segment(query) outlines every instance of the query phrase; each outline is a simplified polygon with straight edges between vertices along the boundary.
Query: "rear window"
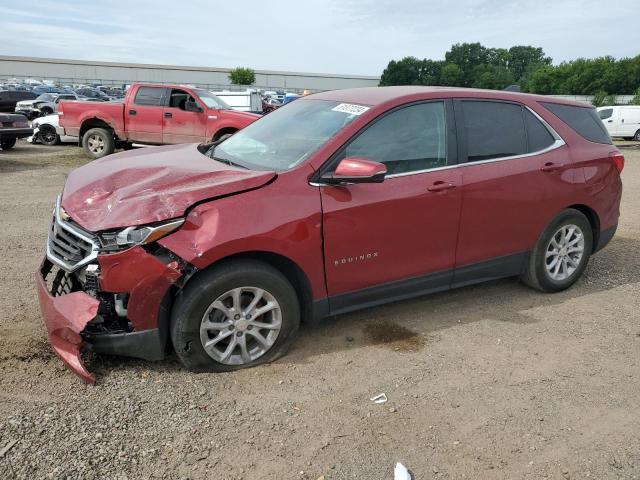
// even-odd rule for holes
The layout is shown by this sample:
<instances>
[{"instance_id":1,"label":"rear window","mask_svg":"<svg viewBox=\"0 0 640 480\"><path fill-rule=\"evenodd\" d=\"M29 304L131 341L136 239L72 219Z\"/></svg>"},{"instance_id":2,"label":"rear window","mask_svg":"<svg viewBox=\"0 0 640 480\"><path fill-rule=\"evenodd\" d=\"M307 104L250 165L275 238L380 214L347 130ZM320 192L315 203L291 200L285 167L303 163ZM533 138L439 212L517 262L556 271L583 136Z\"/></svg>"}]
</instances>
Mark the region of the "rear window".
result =
<instances>
[{"instance_id":1,"label":"rear window","mask_svg":"<svg viewBox=\"0 0 640 480\"><path fill-rule=\"evenodd\" d=\"M158 106L162 105L162 100L163 96L164 88L160 87L140 87L136 93L134 103L138 105L147 105Z\"/></svg>"},{"instance_id":2,"label":"rear window","mask_svg":"<svg viewBox=\"0 0 640 480\"><path fill-rule=\"evenodd\" d=\"M551 103L541 103L545 108L550 111L582 137L592 142L606 144L611 144L612 142L599 116L594 108L555 104Z\"/></svg>"}]
</instances>

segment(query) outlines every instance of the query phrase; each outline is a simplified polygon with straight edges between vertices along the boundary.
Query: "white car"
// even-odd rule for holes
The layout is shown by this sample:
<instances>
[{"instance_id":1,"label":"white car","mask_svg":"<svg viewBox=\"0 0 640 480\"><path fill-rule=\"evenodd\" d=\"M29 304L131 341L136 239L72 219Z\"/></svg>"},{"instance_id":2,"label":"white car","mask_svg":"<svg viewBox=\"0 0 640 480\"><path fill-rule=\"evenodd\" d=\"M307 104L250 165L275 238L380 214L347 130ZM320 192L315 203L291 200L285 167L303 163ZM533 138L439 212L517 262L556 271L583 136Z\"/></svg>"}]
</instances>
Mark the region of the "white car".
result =
<instances>
[{"instance_id":1,"label":"white car","mask_svg":"<svg viewBox=\"0 0 640 480\"><path fill-rule=\"evenodd\" d=\"M605 106L597 108L598 115L605 126L611 137L622 137L629 140L633 139L640 142L640 106L626 105L624 106Z\"/></svg>"},{"instance_id":2,"label":"white car","mask_svg":"<svg viewBox=\"0 0 640 480\"><path fill-rule=\"evenodd\" d=\"M32 127L34 131L33 135L26 140L32 143L41 143L45 145L56 145L62 142L71 142L78 143L78 137L70 136L61 136L57 134L56 129L59 125L59 116L56 114L46 116L37 118L32 121Z\"/></svg>"}]
</instances>

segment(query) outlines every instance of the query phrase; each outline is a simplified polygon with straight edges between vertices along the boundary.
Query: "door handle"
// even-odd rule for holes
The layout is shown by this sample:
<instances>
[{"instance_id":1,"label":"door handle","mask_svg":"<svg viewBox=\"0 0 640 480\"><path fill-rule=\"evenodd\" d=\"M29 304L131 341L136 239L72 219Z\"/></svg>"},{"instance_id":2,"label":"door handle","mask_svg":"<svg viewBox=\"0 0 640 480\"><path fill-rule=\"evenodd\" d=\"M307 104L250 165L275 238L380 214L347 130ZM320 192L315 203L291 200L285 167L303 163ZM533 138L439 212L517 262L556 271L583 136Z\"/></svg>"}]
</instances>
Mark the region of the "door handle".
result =
<instances>
[{"instance_id":1,"label":"door handle","mask_svg":"<svg viewBox=\"0 0 640 480\"><path fill-rule=\"evenodd\" d=\"M544 172L554 172L564 168L564 165L554 164L556 163L551 162L547 162L540 170Z\"/></svg>"},{"instance_id":2,"label":"door handle","mask_svg":"<svg viewBox=\"0 0 640 480\"><path fill-rule=\"evenodd\" d=\"M606 122L610 123L613 123L613 120L609 120Z\"/></svg>"},{"instance_id":3,"label":"door handle","mask_svg":"<svg viewBox=\"0 0 640 480\"><path fill-rule=\"evenodd\" d=\"M448 181L447 182L443 181L435 181L431 186L427 188L428 191L433 192L445 191L451 189L456 188L456 184L454 182Z\"/></svg>"},{"instance_id":4,"label":"door handle","mask_svg":"<svg viewBox=\"0 0 640 480\"><path fill-rule=\"evenodd\" d=\"M164 118L172 118L172 113L170 112L164 112Z\"/></svg>"},{"instance_id":5,"label":"door handle","mask_svg":"<svg viewBox=\"0 0 640 480\"><path fill-rule=\"evenodd\" d=\"M135 111L137 110L130 109L128 113L129 113L130 116L135 116L137 112Z\"/></svg>"}]
</instances>

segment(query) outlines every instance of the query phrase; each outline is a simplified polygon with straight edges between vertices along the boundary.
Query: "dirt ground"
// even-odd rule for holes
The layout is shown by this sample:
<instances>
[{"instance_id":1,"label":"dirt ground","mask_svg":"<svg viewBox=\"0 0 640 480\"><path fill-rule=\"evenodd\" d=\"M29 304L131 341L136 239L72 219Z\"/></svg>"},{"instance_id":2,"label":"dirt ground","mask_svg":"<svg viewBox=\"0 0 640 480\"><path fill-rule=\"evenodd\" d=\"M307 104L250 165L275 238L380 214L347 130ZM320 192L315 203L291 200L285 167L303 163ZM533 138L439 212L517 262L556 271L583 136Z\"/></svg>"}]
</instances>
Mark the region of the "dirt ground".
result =
<instances>
[{"instance_id":1,"label":"dirt ground","mask_svg":"<svg viewBox=\"0 0 640 480\"><path fill-rule=\"evenodd\" d=\"M570 290L552 295L538 293L511 279L460 289L331 319L316 327L304 326L290 354L274 364L227 374L193 374L183 370L175 357L158 363L111 357L95 357L89 367L97 373L98 386L87 386L65 369L49 348L39 314L33 276L42 255L53 201L69 171L85 161L77 147L32 147L21 142L14 151L0 152L0 272L0 479L147 479L393 479L393 465L399 461L412 470L415 479L640 479L640 148L625 148L624 192L621 221L617 235L607 248L593 257L584 277ZM369 398L384 391L390 401L376 405Z\"/></svg>"}]
</instances>

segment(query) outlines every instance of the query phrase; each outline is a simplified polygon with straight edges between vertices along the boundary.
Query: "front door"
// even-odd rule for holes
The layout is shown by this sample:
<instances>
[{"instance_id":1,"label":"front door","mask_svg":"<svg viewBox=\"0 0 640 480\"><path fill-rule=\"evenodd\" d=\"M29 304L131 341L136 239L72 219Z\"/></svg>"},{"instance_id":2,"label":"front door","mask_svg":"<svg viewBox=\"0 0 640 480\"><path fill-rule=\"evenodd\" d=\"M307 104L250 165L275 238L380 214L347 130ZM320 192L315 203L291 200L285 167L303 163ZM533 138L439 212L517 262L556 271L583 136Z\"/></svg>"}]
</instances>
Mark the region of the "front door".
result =
<instances>
[{"instance_id":1,"label":"front door","mask_svg":"<svg viewBox=\"0 0 640 480\"><path fill-rule=\"evenodd\" d=\"M388 172L384 182L379 184L355 184L340 186L321 186L326 276L332 314L377 303L389 298L403 298L414 294L448 287L451 280L461 203L461 176L456 164L451 102L435 101L409 105L394 110L380 118L361 132L342 149L332 161L332 166L345 157L360 157L384 163Z\"/></svg>"},{"instance_id":2,"label":"front door","mask_svg":"<svg viewBox=\"0 0 640 480\"><path fill-rule=\"evenodd\" d=\"M170 144L201 142L205 140L207 121L207 115L203 107L201 112L187 111L186 107L187 102L196 102L195 98L185 90L177 89L172 89L168 99L167 105L164 109L163 114L164 127L163 128L163 143Z\"/></svg>"}]
</instances>

